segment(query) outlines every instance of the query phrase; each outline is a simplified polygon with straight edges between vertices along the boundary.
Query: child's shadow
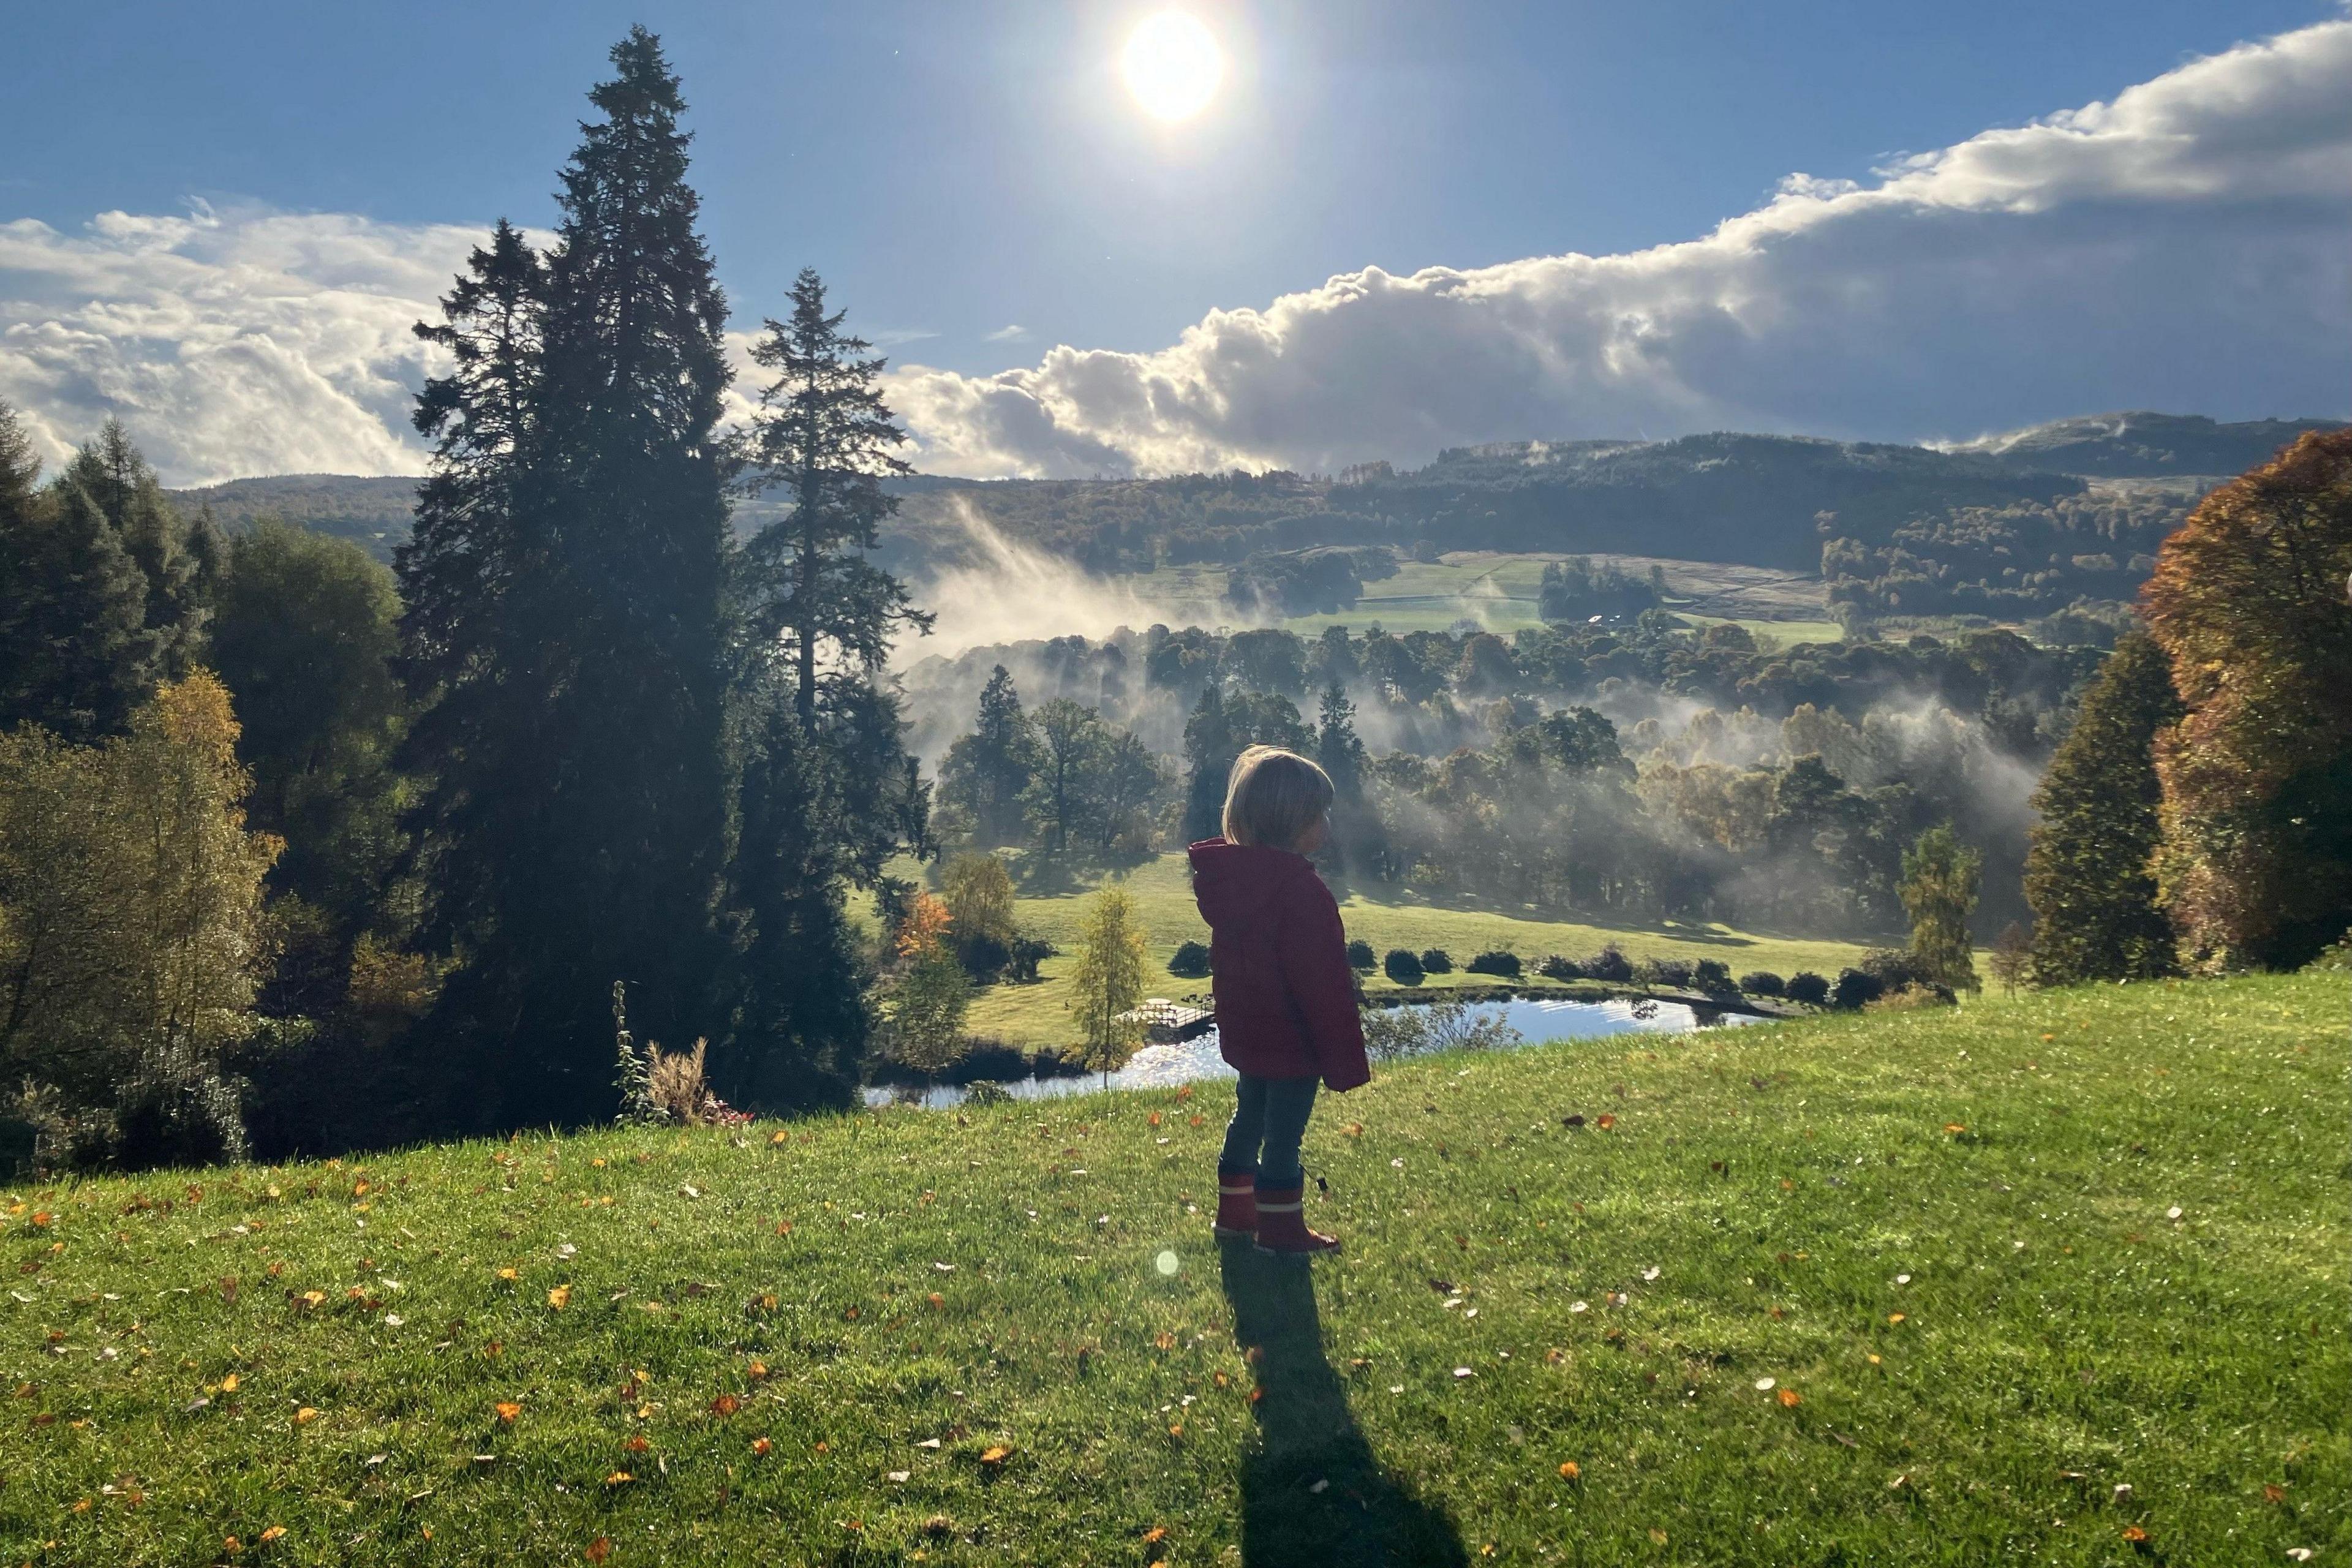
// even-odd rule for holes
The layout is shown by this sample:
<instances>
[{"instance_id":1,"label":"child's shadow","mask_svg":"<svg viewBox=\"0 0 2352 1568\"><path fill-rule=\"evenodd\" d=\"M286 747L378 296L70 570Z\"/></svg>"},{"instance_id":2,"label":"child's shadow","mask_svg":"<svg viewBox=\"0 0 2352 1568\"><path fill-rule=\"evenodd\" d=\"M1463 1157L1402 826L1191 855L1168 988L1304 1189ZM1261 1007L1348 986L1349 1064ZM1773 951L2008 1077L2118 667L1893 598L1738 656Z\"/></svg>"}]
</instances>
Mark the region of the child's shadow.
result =
<instances>
[{"instance_id":1,"label":"child's shadow","mask_svg":"<svg viewBox=\"0 0 2352 1568\"><path fill-rule=\"evenodd\" d=\"M1310 1268L1300 1262L1266 1257L1244 1241L1221 1246L1222 1285L1234 1311L1236 1339L1245 1356L1256 1352L1255 1373L1262 1396L1255 1405L1263 1440L1243 1474L1243 1562L1254 1568L1281 1568L1326 1563L1359 1568L1467 1564L1466 1553L1452 1521L1440 1508L1418 1500L1381 1468L1352 1415L1342 1384L1324 1355Z\"/></svg>"}]
</instances>

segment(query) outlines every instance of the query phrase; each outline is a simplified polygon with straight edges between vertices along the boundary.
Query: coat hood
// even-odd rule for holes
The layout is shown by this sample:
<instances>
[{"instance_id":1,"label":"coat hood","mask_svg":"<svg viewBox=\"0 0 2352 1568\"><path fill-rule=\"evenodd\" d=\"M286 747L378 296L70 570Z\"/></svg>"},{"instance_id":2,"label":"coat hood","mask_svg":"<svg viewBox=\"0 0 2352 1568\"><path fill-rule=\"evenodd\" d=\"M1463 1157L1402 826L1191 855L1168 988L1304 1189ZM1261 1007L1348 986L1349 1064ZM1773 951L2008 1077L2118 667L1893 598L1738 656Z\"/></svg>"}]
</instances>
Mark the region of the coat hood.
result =
<instances>
[{"instance_id":1,"label":"coat hood","mask_svg":"<svg viewBox=\"0 0 2352 1568\"><path fill-rule=\"evenodd\" d=\"M1315 876L1311 861L1293 851L1264 846L1244 846L1218 838L1194 843L1188 848L1197 904L1203 919L1214 929L1230 929L1249 924L1264 912L1299 876Z\"/></svg>"}]
</instances>

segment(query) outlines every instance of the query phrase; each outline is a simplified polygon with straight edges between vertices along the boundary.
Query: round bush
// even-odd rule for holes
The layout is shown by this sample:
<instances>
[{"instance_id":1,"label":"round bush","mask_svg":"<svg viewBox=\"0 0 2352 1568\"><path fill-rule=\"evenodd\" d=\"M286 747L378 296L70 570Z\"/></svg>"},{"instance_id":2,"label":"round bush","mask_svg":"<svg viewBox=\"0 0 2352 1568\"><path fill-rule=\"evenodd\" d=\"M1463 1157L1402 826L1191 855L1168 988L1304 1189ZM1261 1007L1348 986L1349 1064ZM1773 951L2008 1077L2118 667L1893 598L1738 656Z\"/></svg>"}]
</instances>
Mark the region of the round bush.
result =
<instances>
[{"instance_id":1,"label":"round bush","mask_svg":"<svg viewBox=\"0 0 2352 1568\"><path fill-rule=\"evenodd\" d=\"M1422 968L1427 974L1441 974L1451 973L1454 967L1450 955L1443 948L1432 948L1422 952L1419 956Z\"/></svg>"},{"instance_id":2,"label":"round bush","mask_svg":"<svg viewBox=\"0 0 2352 1568\"><path fill-rule=\"evenodd\" d=\"M1797 973L1787 981L1783 993L1788 999L1810 1005L1820 1006L1825 1004L1830 993L1830 984L1823 976L1810 971Z\"/></svg>"},{"instance_id":3,"label":"round bush","mask_svg":"<svg viewBox=\"0 0 2352 1568\"><path fill-rule=\"evenodd\" d=\"M1384 971L1390 980L1402 985L1417 985L1423 983L1424 973L1423 967L1418 956L1409 950L1399 948L1387 952L1384 961Z\"/></svg>"},{"instance_id":4,"label":"round bush","mask_svg":"<svg viewBox=\"0 0 2352 1568\"><path fill-rule=\"evenodd\" d=\"M1784 983L1781 976L1771 972L1759 971L1739 976L1738 988L1748 994L1767 997L1778 997L1784 994Z\"/></svg>"},{"instance_id":5,"label":"round bush","mask_svg":"<svg viewBox=\"0 0 2352 1568\"><path fill-rule=\"evenodd\" d=\"M1686 988L1692 982L1692 967L1688 962L1678 958L1653 955L1641 961L1634 970L1634 977L1643 984L1677 989Z\"/></svg>"},{"instance_id":6,"label":"round bush","mask_svg":"<svg viewBox=\"0 0 2352 1568\"><path fill-rule=\"evenodd\" d=\"M1480 952L1465 965L1467 973L1517 978L1522 973L1521 962L1516 954L1500 949Z\"/></svg>"},{"instance_id":7,"label":"round bush","mask_svg":"<svg viewBox=\"0 0 2352 1568\"><path fill-rule=\"evenodd\" d=\"M1567 981L1583 978L1583 967L1576 962L1557 954L1551 954L1542 960L1538 967L1538 973L1545 977L1559 981Z\"/></svg>"},{"instance_id":8,"label":"round bush","mask_svg":"<svg viewBox=\"0 0 2352 1568\"><path fill-rule=\"evenodd\" d=\"M1379 962L1374 951L1368 942L1357 939L1347 943L1347 956L1350 968L1360 971L1370 971L1376 967Z\"/></svg>"},{"instance_id":9,"label":"round bush","mask_svg":"<svg viewBox=\"0 0 2352 1568\"><path fill-rule=\"evenodd\" d=\"M1182 978L1202 978L1212 973L1211 951L1206 945L1196 941L1187 941L1180 945L1169 962L1168 968L1171 973Z\"/></svg>"},{"instance_id":10,"label":"round bush","mask_svg":"<svg viewBox=\"0 0 2352 1568\"><path fill-rule=\"evenodd\" d=\"M1727 965L1718 960L1706 959L1697 962L1693 967L1692 984L1709 995L1735 991Z\"/></svg>"},{"instance_id":11,"label":"round bush","mask_svg":"<svg viewBox=\"0 0 2352 1568\"><path fill-rule=\"evenodd\" d=\"M1865 970L1849 967L1842 970L1831 993L1831 1005L1843 1010L1854 1010L1880 998L1888 989L1885 981Z\"/></svg>"},{"instance_id":12,"label":"round bush","mask_svg":"<svg viewBox=\"0 0 2352 1568\"><path fill-rule=\"evenodd\" d=\"M1633 977L1633 967L1621 949L1612 942L1581 965L1585 974L1592 978L1620 984L1629 982Z\"/></svg>"}]
</instances>

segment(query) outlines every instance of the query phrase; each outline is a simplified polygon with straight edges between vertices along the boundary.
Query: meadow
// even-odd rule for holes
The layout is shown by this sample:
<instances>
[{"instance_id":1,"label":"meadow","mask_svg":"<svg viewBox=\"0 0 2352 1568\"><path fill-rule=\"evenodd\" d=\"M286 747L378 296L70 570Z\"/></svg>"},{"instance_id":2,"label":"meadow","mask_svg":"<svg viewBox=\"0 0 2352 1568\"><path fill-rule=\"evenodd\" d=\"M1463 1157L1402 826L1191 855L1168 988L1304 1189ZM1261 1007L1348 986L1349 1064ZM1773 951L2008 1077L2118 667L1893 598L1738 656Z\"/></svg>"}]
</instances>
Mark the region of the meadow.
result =
<instances>
[{"instance_id":1,"label":"meadow","mask_svg":"<svg viewBox=\"0 0 2352 1568\"><path fill-rule=\"evenodd\" d=\"M942 1112L898 1109L730 1130L622 1130L459 1143L341 1161L68 1181L2 1194L0 1561L83 1563L2331 1563L2352 1549L2345 987L2337 975L2101 987L1679 1037L1597 1040L1407 1063L1319 1110L1307 1146L1312 1218L1348 1245L1309 1271L1216 1248L1202 1211L1230 1090L1215 1085Z\"/></svg>"},{"instance_id":2,"label":"meadow","mask_svg":"<svg viewBox=\"0 0 2352 1568\"><path fill-rule=\"evenodd\" d=\"M1494 976L1466 974L1462 966L1482 950L1515 952L1524 963L1526 990L1570 992L1534 974L1535 964L1549 953L1583 958L1613 941L1635 960L1653 953L1691 960L1718 958L1738 974L1763 968L1786 976L1807 968L1832 977L1866 951L1857 943L1772 937L1684 921L1609 927L1553 918L1544 910L1467 902L1433 902L1402 889L1351 889L1340 905L1347 933L1383 954L1392 948L1444 948L1456 964L1452 973L1428 976L1422 987L1399 987L1377 969L1362 978L1369 994L1494 984ZM1016 871L1026 875L1015 912L1020 925L1062 950L1041 964L1038 984L995 984L976 990L967 1026L974 1036L1020 1047L1075 1045L1079 1037L1066 1009L1066 983L1087 898L1104 879L1097 871L1062 878L1026 858L1015 860ZM1181 942L1210 940L1192 897L1187 863L1181 851L1154 856L1121 875L1148 940L1150 960L1147 988L1152 995L1178 996L1208 990L1207 979L1182 979L1165 968Z\"/></svg>"},{"instance_id":3,"label":"meadow","mask_svg":"<svg viewBox=\"0 0 2352 1568\"><path fill-rule=\"evenodd\" d=\"M1537 604L1543 567L1566 554L1454 551L1433 562L1402 561L1394 576L1365 584L1358 604L1344 611L1285 618L1281 626L1307 638L1336 624L1360 634L1375 625L1395 636L1416 631L1447 632L1463 622L1502 635L1543 626ZM1677 608L1693 626L1736 619L1764 645L1840 641L1844 634L1837 622L1823 618L1822 586L1817 578L1768 568L1599 552L1586 558L1612 563L1631 575L1645 578L1654 564L1662 570ZM1233 618L1223 599L1227 570L1221 563L1167 567L1117 578L1122 586L1181 620L1214 626Z\"/></svg>"}]
</instances>

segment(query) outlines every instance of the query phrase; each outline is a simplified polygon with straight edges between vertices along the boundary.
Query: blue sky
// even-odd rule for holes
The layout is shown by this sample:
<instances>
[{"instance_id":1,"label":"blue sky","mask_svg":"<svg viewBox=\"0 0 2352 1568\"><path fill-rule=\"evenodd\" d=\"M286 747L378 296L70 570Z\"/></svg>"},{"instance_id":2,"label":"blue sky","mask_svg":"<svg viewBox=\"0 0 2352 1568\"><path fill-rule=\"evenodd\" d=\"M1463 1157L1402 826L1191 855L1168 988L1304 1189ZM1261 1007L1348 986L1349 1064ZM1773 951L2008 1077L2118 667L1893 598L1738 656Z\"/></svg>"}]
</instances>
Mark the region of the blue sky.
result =
<instances>
[{"instance_id":1,"label":"blue sky","mask_svg":"<svg viewBox=\"0 0 2352 1568\"><path fill-rule=\"evenodd\" d=\"M179 480L270 470L412 471L421 460L404 408L432 361L406 332L489 219L550 224L555 177L612 41L640 18L661 34L688 93L708 233L743 331L811 264L903 369L894 395L939 471L1046 474L1419 459L1457 441L1767 428L1895 439L1958 438L2063 415L2143 405L2229 416L2346 413L2352 335L2352 22L2333 0L1970 0L1968 5L1151 0L1144 4L855 3L127 5L13 6L0 83L0 388L53 458L117 413ZM1171 129L1140 113L1114 68L1122 40L1166 3L1209 24L1232 57L1228 81L1205 113Z\"/></svg>"},{"instance_id":2,"label":"blue sky","mask_svg":"<svg viewBox=\"0 0 2352 1568\"><path fill-rule=\"evenodd\" d=\"M1214 306L1260 301L1353 268L1470 267L1565 250L1603 254L1691 237L1756 205L1790 172L1860 178L1884 161L2113 93L2199 54L2337 13L2315 0L1969 0L1969 4L1485 3L1196 5L1237 58L1222 99L1194 122L1163 131L1134 110L1110 68L1119 40L1151 5L593 3L191 5L176 3L13 6L11 62L0 71L0 144L21 150L0 189L0 214L71 228L97 211L175 212L190 195L410 223L549 222L553 177L611 41L638 18L661 33L688 93L709 235L740 313L773 309L799 265L816 264L866 323L939 335L902 348L925 362L972 372L1025 363L1039 341L1149 350ZM984 340L1012 323L1029 329L1026 343Z\"/></svg>"}]
</instances>

